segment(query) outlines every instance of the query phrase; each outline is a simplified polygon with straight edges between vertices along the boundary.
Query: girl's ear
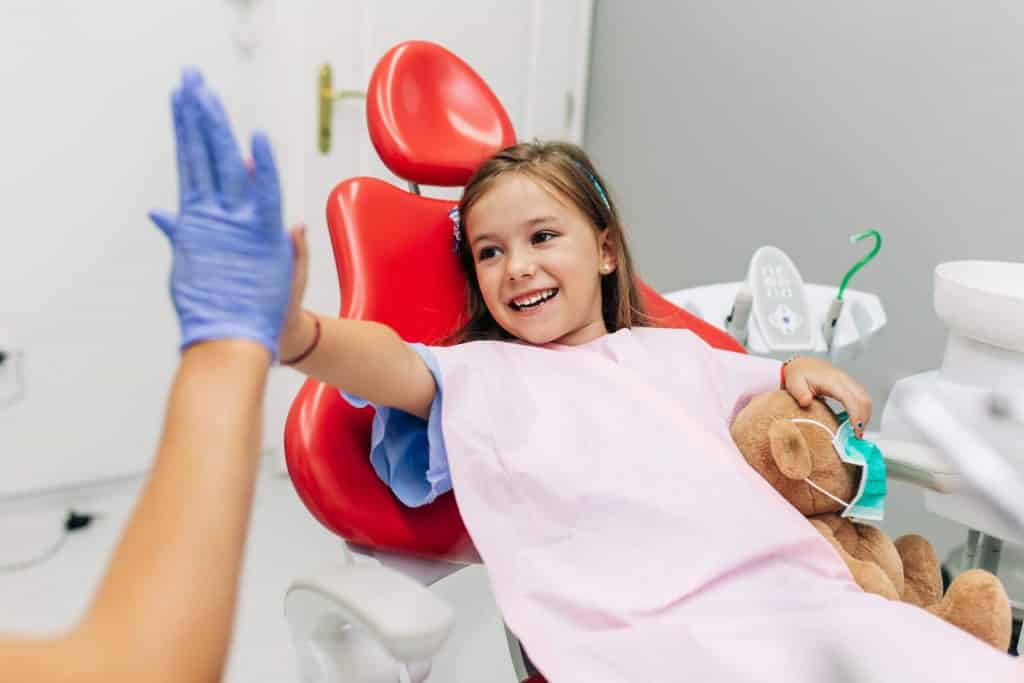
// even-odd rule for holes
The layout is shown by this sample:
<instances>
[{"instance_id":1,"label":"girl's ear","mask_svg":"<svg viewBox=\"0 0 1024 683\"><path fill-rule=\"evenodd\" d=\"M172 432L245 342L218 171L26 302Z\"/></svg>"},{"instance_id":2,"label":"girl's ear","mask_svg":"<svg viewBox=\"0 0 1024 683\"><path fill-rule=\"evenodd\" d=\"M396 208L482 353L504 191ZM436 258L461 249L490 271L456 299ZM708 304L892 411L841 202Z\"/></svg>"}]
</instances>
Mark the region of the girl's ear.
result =
<instances>
[{"instance_id":1,"label":"girl's ear","mask_svg":"<svg viewBox=\"0 0 1024 683\"><path fill-rule=\"evenodd\" d=\"M601 272L605 274L613 272L617 265L617 251L611 237L611 230L607 227L598 233L598 241L600 254Z\"/></svg>"},{"instance_id":2,"label":"girl's ear","mask_svg":"<svg viewBox=\"0 0 1024 683\"><path fill-rule=\"evenodd\" d=\"M794 423L784 419L775 419L769 427L769 439L771 455L778 468L784 476L792 480L802 480L810 476L812 469L812 461L810 451L803 435Z\"/></svg>"}]
</instances>

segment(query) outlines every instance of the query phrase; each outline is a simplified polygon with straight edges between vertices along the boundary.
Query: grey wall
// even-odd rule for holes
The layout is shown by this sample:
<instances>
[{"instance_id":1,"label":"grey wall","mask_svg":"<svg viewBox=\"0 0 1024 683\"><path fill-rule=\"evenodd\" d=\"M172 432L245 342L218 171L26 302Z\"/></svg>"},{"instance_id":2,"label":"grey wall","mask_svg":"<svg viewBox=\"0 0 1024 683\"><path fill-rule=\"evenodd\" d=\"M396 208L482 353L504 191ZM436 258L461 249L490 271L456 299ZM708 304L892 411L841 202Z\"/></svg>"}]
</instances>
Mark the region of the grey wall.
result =
<instances>
[{"instance_id":1,"label":"grey wall","mask_svg":"<svg viewBox=\"0 0 1024 683\"><path fill-rule=\"evenodd\" d=\"M1024 5L1017 3L898 0L778 2L688 0L680 2L597 0L585 143L622 206L639 271L660 291L743 278L754 249L772 243L791 255L807 282L836 283L867 248L848 245L848 235L873 227L885 237L882 252L849 286L881 294L890 322L876 345L850 369L872 392L878 417L892 380L939 365L946 333L931 310L931 272L938 262L966 258L1020 260L1024 255L1022 188L1024 177ZM960 529L926 517L918 493L900 489L894 497L888 530L924 530L943 552L960 539Z\"/></svg>"}]
</instances>

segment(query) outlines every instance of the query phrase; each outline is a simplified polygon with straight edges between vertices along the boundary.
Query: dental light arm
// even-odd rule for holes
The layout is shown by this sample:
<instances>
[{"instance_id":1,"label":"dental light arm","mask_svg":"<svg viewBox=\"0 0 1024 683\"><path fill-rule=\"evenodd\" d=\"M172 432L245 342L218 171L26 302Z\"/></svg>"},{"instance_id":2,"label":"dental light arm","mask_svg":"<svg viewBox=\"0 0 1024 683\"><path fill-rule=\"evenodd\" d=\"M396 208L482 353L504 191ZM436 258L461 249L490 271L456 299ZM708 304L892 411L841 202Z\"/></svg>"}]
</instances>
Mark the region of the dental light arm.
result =
<instances>
[{"instance_id":1,"label":"dental light arm","mask_svg":"<svg viewBox=\"0 0 1024 683\"><path fill-rule=\"evenodd\" d=\"M888 479L907 483L942 493L955 493L961 486L961 480L956 468L949 463L942 453L928 445L907 441L883 438L874 438L869 435L869 440L873 441L881 450L885 462Z\"/></svg>"},{"instance_id":2,"label":"dental light arm","mask_svg":"<svg viewBox=\"0 0 1024 683\"><path fill-rule=\"evenodd\" d=\"M994 448L982 439L939 400L933 392L917 390L900 396L900 409L912 426L954 466L964 485L987 502L1002 521L1017 530L1024 532L1024 475ZM1006 415L990 408L989 415L998 419L1005 419ZM1024 429L1020 429L1023 438Z\"/></svg>"}]
</instances>

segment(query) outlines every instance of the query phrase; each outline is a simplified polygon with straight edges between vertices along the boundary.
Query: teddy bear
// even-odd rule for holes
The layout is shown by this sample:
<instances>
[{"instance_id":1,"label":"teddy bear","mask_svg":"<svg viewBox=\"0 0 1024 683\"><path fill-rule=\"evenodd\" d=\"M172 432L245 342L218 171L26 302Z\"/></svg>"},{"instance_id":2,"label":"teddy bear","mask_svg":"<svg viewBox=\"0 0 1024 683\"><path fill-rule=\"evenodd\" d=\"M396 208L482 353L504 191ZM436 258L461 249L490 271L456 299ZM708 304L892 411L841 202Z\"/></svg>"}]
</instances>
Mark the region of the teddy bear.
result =
<instances>
[{"instance_id":1,"label":"teddy bear","mask_svg":"<svg viewBox=\"0 0 1024 683\"><path fill-rule=\"evenodd\" d=\"M744 459L828 540L845 562L857 584L867 592L917 605L1005 652L1009 646L1012 622L1008 597L998 577L977 568L959 574L944 595L940 564L931 543L919 535L905 535L894 541L878 528L840 516L844 505L813 488L807 479L842 501L849 501L857 490L862 468L842 462L832 445L830 434L815 425L790 421L794 418L814 419L835 433L840 421L822 400L814 400L806 410L785 390L756 395L734 418L730 433Z\"/></svg>"}]
</instances>

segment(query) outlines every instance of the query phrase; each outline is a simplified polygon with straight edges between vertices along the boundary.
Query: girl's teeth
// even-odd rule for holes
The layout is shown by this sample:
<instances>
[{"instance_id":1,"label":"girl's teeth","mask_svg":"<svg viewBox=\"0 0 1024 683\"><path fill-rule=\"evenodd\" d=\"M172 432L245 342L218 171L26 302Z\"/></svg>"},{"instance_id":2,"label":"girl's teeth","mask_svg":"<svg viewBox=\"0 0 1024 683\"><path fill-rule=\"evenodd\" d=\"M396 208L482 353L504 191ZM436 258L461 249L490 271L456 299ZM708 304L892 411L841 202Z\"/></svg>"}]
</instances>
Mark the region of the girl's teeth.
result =
<instances>
[{"instance_id":1,"label":"girl's teeth","mask_svg":"<svg viewBox=\"0 0 1024 683\"><path fill-rule=\"evenodd\" d=\"M524 300L517 300L512 302L515 307L518 308L528 307L536 304L544 300L551 298L555 290L547 290Z\"/></svg>"}]
</instances>

